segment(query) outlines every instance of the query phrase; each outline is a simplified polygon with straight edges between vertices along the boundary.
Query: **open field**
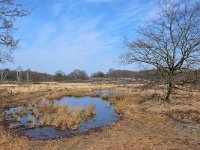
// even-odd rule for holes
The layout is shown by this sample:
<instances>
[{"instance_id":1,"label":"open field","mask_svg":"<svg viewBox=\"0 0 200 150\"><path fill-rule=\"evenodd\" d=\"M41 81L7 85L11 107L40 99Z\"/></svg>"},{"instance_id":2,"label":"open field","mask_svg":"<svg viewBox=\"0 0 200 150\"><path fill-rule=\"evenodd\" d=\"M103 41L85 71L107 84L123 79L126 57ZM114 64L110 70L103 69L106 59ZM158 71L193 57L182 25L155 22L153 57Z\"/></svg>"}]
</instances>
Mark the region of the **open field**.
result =
<instances>
[{"instance_id":1,"label":"open field","mask_svg":"<svg viewBox=\"0 0 200 150\"><path fill-rule=\"evenodd\" d=\"M25 85L5 84L0 85L1 96L0 103L1 101L0 109L1 113L5 108L24 104L29 101L36 102L41 99L45 98L50 99L58 99L64 96L74 96L78 97L83 96L98 96L95 91L100 90L114 90L125 91L125 94L116 95L102 96L105 100L109 100L116 105L116 111L123 114L123 119L117 122L112 125L103 127L99 129L91 131L85 134L76 136L71 138L62 138L51 140L32 140L22 136L13 134L2 127L0 127L0 149L48 149L111 149L143 149L147 150L152 149L164 150L173 149L184 149L198 150L200 146L200 93L197 91L179 91L177 89L172 98L172 102L169 104L162 101L160 99L164 93L163 86L149 87L144 86L138 82L129 83L124 81L120 82L101 82L84 83L52 83L30 84Z\"/></svg>"}]
</instances>

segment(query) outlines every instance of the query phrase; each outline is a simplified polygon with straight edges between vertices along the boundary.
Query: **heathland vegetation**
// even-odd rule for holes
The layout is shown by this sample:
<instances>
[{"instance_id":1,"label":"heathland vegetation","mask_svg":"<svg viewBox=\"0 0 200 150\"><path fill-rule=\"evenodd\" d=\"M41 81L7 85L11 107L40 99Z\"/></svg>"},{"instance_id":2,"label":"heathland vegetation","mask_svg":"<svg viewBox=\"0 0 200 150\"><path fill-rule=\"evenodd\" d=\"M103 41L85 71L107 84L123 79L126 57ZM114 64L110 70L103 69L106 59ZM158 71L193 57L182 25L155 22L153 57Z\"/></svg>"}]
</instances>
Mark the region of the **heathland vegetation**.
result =
<instances>
[{"instance_id":1,"label":"heathland vegetation","mask_svg":"<svg viewBox=\"0 0 200 150\"><path fill-rule=\"evenodd\" d=\"M168 1L164 0L159 3L159 13L155 20L151 20L144 26L138 30L138 39L132 40L126 39L124 43L127 50L119 59L120 63L126 64L139 63L147 65L151 69L136 71L110 69L106 72L99 71L88 75L86 71L77 69L69 73L64 72L60 70L55 72L55 74L42 73L28 69L23 70L22 67L17 67L14 71L8 68L0 70L0 149L106 149L199 149L200 137L200 74L199 64L200 60L200 2L186 0ZM121 120L112 124L96 129L90 130L86 133L69 138L64 136L51 140L33 140L22 132L29 131L43 136L46 130L38 131L41 127L53 127L57 131L62 132L68 130L74 131L78 130L82 122L88 122L97 117L97 111L95 105L84 108L55 105L53 101L58 100L64 97L97 97L109 103L106 108L114 107L114 110ZM0 64L4 64L9 61L12 62L13 50L18 47L18 40L14 38L14 29L15 20L30 13L20 5L16 4L14 0L0 0ZM18 127L14 129L12 121L16 123L23 122L28 115L34 116L28 120L28 127ZM97 91L106 91L120 91L120 94L99 95ZM6 116L6 110L12 109L20 106L20 110Z\"/></svg>"}]
</instances>

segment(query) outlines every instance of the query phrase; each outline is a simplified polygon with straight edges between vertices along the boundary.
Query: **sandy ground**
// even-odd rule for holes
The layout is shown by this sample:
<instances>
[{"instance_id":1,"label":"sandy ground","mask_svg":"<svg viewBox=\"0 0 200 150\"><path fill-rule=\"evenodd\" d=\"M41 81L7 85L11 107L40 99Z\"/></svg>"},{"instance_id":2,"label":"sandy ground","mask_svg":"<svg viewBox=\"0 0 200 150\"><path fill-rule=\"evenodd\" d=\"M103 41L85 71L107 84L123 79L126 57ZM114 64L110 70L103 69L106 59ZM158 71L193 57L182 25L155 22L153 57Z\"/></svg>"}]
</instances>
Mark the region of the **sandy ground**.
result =
<instances>
[{"instance_id":1,"label":"sandy ground","mask_svg":"<svg viewBox=\"0 0 200 150\"><path fill-rule=\"evenodd\" d=\"M115 103L119 110L119 111L123 113L124 119L112 125L104 127L96 131L92 131L84 135L80 135L72 138L66 138L42 141L38 140L31 140L25 137L11 134L1 127L0 128L0 149L10 150L21 149L29 150L30 149L42 150L44 149L49 150L53 149L70 150L82 149L100 150L104 149L121 150L125 149L138 150L170 150L196 150L200 149L200 128L199 119L200 101L198 92L188 93L185 92L174 95L170 105L159 100L154 96L151 95L155 90L150 89L142 92L137 89L138 85L132 85L126 86L115 84L94 84L90 83L58 84L51 84L34 85L20 86L16 87L13 85L0 86L0 90L3 91L1 97L1 103L0 110L2 111L5 107L19 105L31 100L39 100L47 95L61 91L67 91L72 90L85 91L82 93L90 93L98 89L117 89L126 91L130 93L118 96L112 96L108 98ZM185 121L191 123L190 125L178 122L176 119Z\"/></svg>"}]
</instances>

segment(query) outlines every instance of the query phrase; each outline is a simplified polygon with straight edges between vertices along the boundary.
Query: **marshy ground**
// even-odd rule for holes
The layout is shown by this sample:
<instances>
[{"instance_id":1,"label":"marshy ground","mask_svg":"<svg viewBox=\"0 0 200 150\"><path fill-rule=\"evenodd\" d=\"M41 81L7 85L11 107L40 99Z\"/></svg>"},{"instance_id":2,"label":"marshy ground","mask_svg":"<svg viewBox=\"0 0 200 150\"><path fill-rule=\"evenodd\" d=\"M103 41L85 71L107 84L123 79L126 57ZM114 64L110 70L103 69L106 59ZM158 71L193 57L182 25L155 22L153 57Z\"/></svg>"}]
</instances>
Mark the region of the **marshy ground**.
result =
<instances>
[{"instance_id":1,"label":"marshy ground","mask_svg":"<svg viewBox=\"0 0 200 150\"><path fill-rule=\"evenodd\" d=\"M101 95L102 98L109 101L114 104L117 112L123 114L123 119L110 125L79 135L70 138L66 137L50 140L33 140L25 136L14 134L0 125L0 149L63 149L140 149L167 149L199 149L200 145L200 98L199 100L200 92L196 90L178 90L173 94L172 101L170 104L163 102L160 97L165 94L164 91L163 86L151 87L145 87L145 85L135 81L132 83L122 80L119 82L103 82L79 83L47 83L23 85L7 84L0 84L1 98L1 104L0 108L1 114L6 108L11 107L21 106L29 102L36 103L40 100L45 98L51 100L60 98L64 96L72 96L79 97L86 96L97 97L99 96L96 91L102 90L123 91L126 93L120 93L109 95Z\"/></svg>"}]
</instances>

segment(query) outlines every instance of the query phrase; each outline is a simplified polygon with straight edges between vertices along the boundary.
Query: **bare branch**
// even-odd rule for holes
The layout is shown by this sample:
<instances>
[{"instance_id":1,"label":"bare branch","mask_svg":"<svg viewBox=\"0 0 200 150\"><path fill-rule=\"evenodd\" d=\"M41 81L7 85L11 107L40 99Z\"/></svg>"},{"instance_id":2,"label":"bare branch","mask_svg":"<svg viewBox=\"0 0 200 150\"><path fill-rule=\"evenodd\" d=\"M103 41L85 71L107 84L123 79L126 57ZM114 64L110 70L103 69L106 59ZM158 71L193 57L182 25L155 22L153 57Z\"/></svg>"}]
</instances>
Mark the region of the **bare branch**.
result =
<instances>
[{"instance_id":1,"label":"bare branch","mask_svg":"<svg viewBox=\"0 0 200 150\"><path fill-rule=\"evenodd\" d=\"M126 41L125 43L128 50L120 57L122 63L128 64L137 63L147 64L152 66L158 69L165 70L167 73L166 79L170 85L168 86L172 86L173 82L173 77L177 72L183 68L188 68L188 66L194 66L199 62L200 58L200 2L193 2L186 0L180 0L176 1L160 1L159 6L160 10L158 15L158 19L150 21L146 26L139 28L138 33L140 37L133 41Z\"/></svg>"}]
</instances>

